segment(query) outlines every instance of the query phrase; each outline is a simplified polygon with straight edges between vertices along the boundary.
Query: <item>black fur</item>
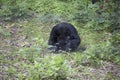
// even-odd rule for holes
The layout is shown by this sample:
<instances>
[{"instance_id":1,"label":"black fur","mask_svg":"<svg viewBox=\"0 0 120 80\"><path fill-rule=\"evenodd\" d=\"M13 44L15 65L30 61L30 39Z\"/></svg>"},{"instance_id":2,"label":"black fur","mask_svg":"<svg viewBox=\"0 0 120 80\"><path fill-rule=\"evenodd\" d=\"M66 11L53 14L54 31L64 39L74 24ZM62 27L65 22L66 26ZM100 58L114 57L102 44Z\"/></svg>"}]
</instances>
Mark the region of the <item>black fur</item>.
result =
<instances>
[{"instance_id":1,"label":"black fur","mask_svg":"<svg viewBox=\"0 0 120 80\"><path fill-rule=\"evenodd\" d=\"M48 44L54 46L53 50L54 48L55 50L56 51L62 50L65 51L72 51L76 50L79 45L81 41L79 36L76 30L72 24L63 22L59 24L58 24L55 26L53 28L50 34L50 38L49 39Z\"/></svg>"}]
</instances>

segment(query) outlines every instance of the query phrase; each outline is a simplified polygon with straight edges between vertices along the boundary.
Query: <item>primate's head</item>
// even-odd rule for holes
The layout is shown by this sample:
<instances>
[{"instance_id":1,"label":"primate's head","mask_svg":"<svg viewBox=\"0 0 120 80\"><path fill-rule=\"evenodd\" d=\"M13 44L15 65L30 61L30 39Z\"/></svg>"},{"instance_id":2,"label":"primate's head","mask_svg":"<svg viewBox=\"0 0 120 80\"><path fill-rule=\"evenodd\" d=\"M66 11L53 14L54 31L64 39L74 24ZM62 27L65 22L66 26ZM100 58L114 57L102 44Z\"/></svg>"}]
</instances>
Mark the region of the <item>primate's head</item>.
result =
<instances>
[{"instance_id":1,"label":"primate's head","mask_svg":"<svg viewBox=\"0 0 120 80\"><path fill-rule=\"evenodd\" d=\"M58 38L57 42L55 46L56 46L58 50L66 50L66 46L67 48L71 47L66 44L70 44L70 36L65 37L63 38L64 37Z\"/></svg>"}]
</instances>

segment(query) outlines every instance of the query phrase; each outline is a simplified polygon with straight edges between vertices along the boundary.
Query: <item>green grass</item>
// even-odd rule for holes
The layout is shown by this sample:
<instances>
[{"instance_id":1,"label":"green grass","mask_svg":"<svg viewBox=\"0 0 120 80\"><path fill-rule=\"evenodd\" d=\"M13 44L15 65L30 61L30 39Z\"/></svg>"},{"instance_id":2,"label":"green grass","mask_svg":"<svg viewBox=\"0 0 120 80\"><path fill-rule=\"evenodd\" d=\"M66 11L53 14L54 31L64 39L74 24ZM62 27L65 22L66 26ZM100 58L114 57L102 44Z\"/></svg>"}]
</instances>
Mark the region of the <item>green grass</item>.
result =
<instances>
[{"instance_id":1,"label":"green grass","mask_svg":"<svg viewBox=\"0 0 120 80\"><path fill-rule=\"evenodd\" d=\"M96 4L91 4L90 0L35 0L37 1L29 0L25 0L21 2L21 0L1 0L0 3L0 60L0 80L89 80L120 80L120 54L119 43L120 39L119 22L119 1L115 2L111 0L103 5L102 1ZM74 25L77 30L79 35L81 39L81 43L77 51L73 52L66 52L54 53L47 49L48 47L48 41L50 33L52 27L58 23L63 21L68 22Z\"/></svg>"},{"instance_id":2,"label":"green grass","mask_svg":"<svg viewBox=\"0 0 120 80\"><path fill-rule=\"evenodd\" d=\"M113 71L117 69L119 69L119 60L120 62L119 56L113 55L115 54L110 54L111 52L111 45L109 42L109 38L108 33L104 32L100 34L96 32L93 32L87 29L77 27L78 32L80 35L82 41L81 42L79 50L75 52L61 53L57 54L52 52L47 49L48 46L47 43L49 36L50 31L52 27L53 27L55 23L47 24L39 23L39 20L35 19L30 20L32 21L26 20L27 21L13 22L16 24L8 29L8 33L9 33L9 29L13 28L15 29L16 27L16 31L12 36L0 37L3 39L8 38L7 41L9 41L14 40L11 42L15 44L13 45L9 44L11 43L5 43L2 39L0 44L4 47L0 47L0 55L1 53L0 60L0 74L2 75L1 79L6 79L13 80L11 79L28 80L34 80L32 79L39 80L45 80L43 79L52 80L72 80L70 79L79 80L77 79L84 80L88 79L94 80L98 79L99 80L109 79L110 80L117 80L119 77L119 75L115 75ZM113 70L109 69L111 65L113 66ZM2 35L6 34L3 31ZM5 44L9 46L6 48ZM72 23L76 25L78 24L76 23ZM82 48L86 48L84 49L82 51ZM108 71L107 69L108 66Z\"/></svg>"}]
</instances>

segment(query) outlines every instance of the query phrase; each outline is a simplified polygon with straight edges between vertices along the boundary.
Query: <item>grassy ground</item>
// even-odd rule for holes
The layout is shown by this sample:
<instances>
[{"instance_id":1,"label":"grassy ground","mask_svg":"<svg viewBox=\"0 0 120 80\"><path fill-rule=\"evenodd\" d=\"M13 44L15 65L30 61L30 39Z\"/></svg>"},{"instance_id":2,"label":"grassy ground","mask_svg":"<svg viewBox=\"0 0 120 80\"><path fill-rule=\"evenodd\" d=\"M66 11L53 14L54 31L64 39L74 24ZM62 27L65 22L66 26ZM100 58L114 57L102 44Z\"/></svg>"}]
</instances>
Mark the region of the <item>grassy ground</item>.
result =
<instances>
[{"instance_id":1,"label":"grassy ground","mask_svg":"<svg viewBox=\"0 0 120 80\"><path fill-rule=\"evenodd\" d=\"M75 25L82 40L81 44L79 48L76 52L71 52L65 53L67 52L62 52L58 54L56 54L52 52L47 49L48 46L47 43L49 36L50 31L55 24L56 23L46 23L40 22L40 20L35 18L32 18L28 19L11 22L3 21L0 22L0 80L119 80L120 78L120 69L119 64L115 64L111 59L113 58L102 55L103 54L106 54L104 50L102 54L101 50L99 53L99 46L103 46L104 49L106 45L109 45L108 39L109 37L109 33L103 32L102 33L92 32L88 30L82 28L77 24L73 22L71 23ZM96 57L97 54L94 53L100 54L101 53L101 55L100 56ZM109 51L111 49L109 49L105 51ZM116 58L119 59L119 58L120 57ZM108 57L106 58L103 57Z\"/></svg>"}]
</instances>

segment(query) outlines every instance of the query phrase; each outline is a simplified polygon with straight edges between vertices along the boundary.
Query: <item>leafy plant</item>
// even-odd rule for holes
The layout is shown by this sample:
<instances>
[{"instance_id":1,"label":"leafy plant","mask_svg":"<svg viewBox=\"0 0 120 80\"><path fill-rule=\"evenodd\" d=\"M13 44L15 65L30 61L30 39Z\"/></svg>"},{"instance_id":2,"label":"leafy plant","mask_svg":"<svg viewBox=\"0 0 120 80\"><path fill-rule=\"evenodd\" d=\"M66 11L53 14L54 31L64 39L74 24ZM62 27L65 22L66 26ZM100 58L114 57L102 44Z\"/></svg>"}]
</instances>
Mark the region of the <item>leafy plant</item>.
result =
<instances>
[{"instance_id":1,"label":"leafy plant","mask_svg":"<svg viewBox=\"0 0 120 80\"><path fill-rule=\"evenodd\" d=\"M46 79L51 80L52 79L56 80L67 79L68 74L69 76L68 70L69 70L66 65L65 60L59 55L55 55L57 56L49 57L51 56L47 56L41 60L43 61L41 62L39 62L35 61L35 65L33 66L31 66L30 70L29 74L30 73L28 80L29 79L34 79L39 80L39 79L43 80Z\"/></svg>"},{"instance_id":2,"label":"leafy plant","mask_svg":"<svg viewBox=\"0 0 120 80\"><path fill-rule=\"evenodd\" d=\"M1 0L1 6L0 13L0 17L5 18L5 20L11 20L16 18L21 17L27 13L29 6L29 5L26 0L23 1L19 0L16 1L12 0Z\"/></svg>"}]
</instances>

